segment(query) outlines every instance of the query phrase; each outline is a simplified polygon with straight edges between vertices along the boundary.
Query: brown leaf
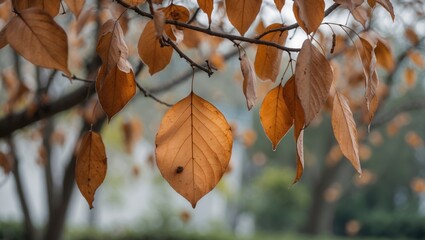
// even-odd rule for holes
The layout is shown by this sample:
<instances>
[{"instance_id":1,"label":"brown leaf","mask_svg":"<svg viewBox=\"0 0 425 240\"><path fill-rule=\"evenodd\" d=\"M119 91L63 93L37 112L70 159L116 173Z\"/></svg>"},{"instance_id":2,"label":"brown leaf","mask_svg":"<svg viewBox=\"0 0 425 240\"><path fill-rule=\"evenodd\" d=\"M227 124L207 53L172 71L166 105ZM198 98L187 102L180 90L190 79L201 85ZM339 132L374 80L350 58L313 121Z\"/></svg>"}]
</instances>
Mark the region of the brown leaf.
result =
<instances>
[{"instance_id":1,"label":"brown leaf","mask_svg":"<svg viewBox=\"0 0 425 240\"><path fill-rule=\"evenodd\" d=\"M371 8L374 8L376 4L376 0L367 0L368 4Z\"/></svg>"},{"instance_id":2,"label":"brown leaf","mask_svg":"<svg viewBox=\"0 0 425 240\"><path fill-rule=\"evenodd\" d=\"M414 31L412 27L407 27L405 30L405 37L409 40L412 45L416 45L419 41L419 38L415 31Z\"/></svg>"},{"instance_id":3,"label":"brown leaf","mask_svg":"<svg viewBox=\"0 0 425 240\"><path fill-rule=\"evenodd\" d=\"M293 9L294 15L298 23L303 30L308 34L315 32L320 25L324 17L325 5L324 0L294 0Z\"/></svg>"},{"instance_id":4,"label":"brown leaf","mask_svg":"<svg viewBox=\"0 0 425 240\"><path fill-rule=\"evenodd\" d=\"M393 21L394 21L395 17L395 15L392 3L391 4L390 0L376 0L377 4L378 3L386 9L391 16Z\"/></svg>"},{"instance_id":5,"label":"brown leaf","mask_svg":"<svg viewBox=\"0 0 425 240\"><path fill-rule=\"evenodd\" d=\"M145 3L146 0L124 0L124 2L131 6L137 6L141 4ZM154 3L156 2L154 1L153 1Z\"/></svg>"},{"instance_id":6,"label":"brown leaf","mask_svg":"<svg viewBox=\"0 0 425 240\"><path fill-rule=\"evenodd\" d=\"M214 1L212 0L197 0L199 7L203 12L207 14L209 22L210 25L211 23L211 17L213 9L214 3Z\"/></svg>"},{"instance_id":7,"label":"brown leaf","mask_svg":"<svg viewBox=\"0 0 425 240\"><path fill-rule=\"evenodd\" d=\"M386 41L382 39L378 39L377 42L376 49L375 47L375 52L377 63L390 72L394 69L395 65L393 55L389 46Z\"/></svg>"},{"instance_id":8,"label":"brown leaf","mask_svg":"<svg viewBox=\"0 0 425 240\"><path fill-rule=\"evenodd\" d=\"M302 177L304 166L303 143L303 131L305 124L304 113L297 91L295 81L295 76L292 76L286 83L283 89L283 94L285 101L287 107L293 119L294 125L294 136L296 144L297 154L297 166L296 175L293 183L296 183Z\"/></svg>"},{"instance_id":9,"label":"brown leaf","mask_svg":"<svg viewBox=\"0 0 425 240\"><path fill-rule=\"evenodd\" d=\"M149 68L149 73L152 75L160 71L166 67L170 63L173 52L173 49L169 46L162 46L156 36L156 32L154 23L151 19L147 24L144 29L139 40L138 45L138 51L139 55L142 60Z\"/></svg>"},{"instance_id":10,"label":"brown leaf","mask_svg":"<svg viewBox=\"0 0 425 240\"><path fill-rule=\"evenodd\" d=\"M376 65L376 56L374 51L374 47L365 39L364 38L360 38L360 46L357 46L356 48L360 57L363 67L366 83L366 88L368 84L368 83L372 78L375 71Z\"/></svg>"},{"instance_id":11,"label":"brown leaf","mask_svg":"<svg viewBox=\"0 0 425 240\"><path fill-rule=\"evenodd\" d=\"M358 7L352 10L351 12L355 20L362 24L363 27L366 28L366 24L368 20L369 21L371 17L371 10L366 8L362 6L358 6Z\"/></svg>"},{"instance_id":12,"label":"brown leaf","mask_svg":"<svg viewBox=\"0 0 425 240\"><path fill-rule=\"evenodd\" d=\"M200 198L201 198L215 187L225 172L229 163L232 147L233 139L231 129L224 116L215 107L205 100L192 93L177 103L167 112L162 121L156 137L156 161L159 169L162 175L175 190L185 198L195 207Z\"/></svg>"},{"instance_id":13,"label":"brown leaf","mask_svg":"<svg viewBox=\"0 0 425 240\"><path fill-rule=\"evenodd\" d=\"M65 2L73 14L78 18L84 6L85 2L85 0L65 0Z\"/></svg>"},{"instance_id":14,"label":"brown leaf","mask_svg":"<svg viewBox=\"0 0 425 240\"><path fill-rule=\"evenodd\" d=\"M226 6L226 11L228 18L231 23L239 32L243 36L249 28L256 18L261 8L262 0L225 0Z\"/></svg>"},{"instance_id":15,"label":"brown leaf","mask_svg":"<svg viewBox=\"0 0 425 240\"><path fill-rule=\"evenodd\" d=\"M282 86L280 84L274 88L268 93L264 99L260 109L260 120L263 128L267 136L270 140L272 144L272 149L276 150L277 146L281 140L286 134L293 125L293 120L284 99L283 90Z\"/></svg>"},{"instance_id":16,"label":"brown leaf","mask_svg":"<svg viewBox=\"0 0 425 240\"><path fill-rule=\"evenodd\" d=\"M4 47L8 44L6 33L6 32L8 25L8 24L4 26L0 32L0 49Z\"/></svg>"},{"instance_id":17,"label":"brown leaf","mask_svg":"<svg viewBox=\"0 0 425 240\"><path fill-rule=\"evenodd\" d=\"M132 67L128 64L127 65L128 50L127 46L124 40L124 36L120 24L116 21L110 19L104 23L101 28L100 31L98 42L96 49L97 54L99 55L102 61L103 69L107 75L116 65L122 72L129 73Z\"/></svg>"},{"instance_id":18,"label":"brown leaf","mask_svg":"<svg viewBox=\"0 0 425 240\"><path fill-rule=\"evenodd\" d=\"M141 122L138 118L134 118L130 119L127 119L123 122L121 127L123 132L124 138L124 143L125 149L127 153L131 153L136 142L142 137L143 131L143 126Z\"/></svg>"},{"instance_id":19,"label":"brown leaf","mask_svg":"<svg viewBox=\"0 0 425 240\"><path fill-rule=\"evenodd\" d=\"M190 14L189 10L185 7L180 5L170 4L170 5L164 8L158 9L158 11L162 11L164 13L165 19L170 20L178 21L186 23L189 20ZM177 38L180 30L184 29L178 26L170 25L169 24L164 26L164 30L168 37L174 41L177 41Z\"/></svg>"},{"instance_id":20,"label":"brown leaf","mask_svg":"<svg viewBox=\"0 0 425 240\"><path fill-rule=\"evenodd\" d=\"M285 0L274 0L275 5L279 11L283 11L282 10L285 4Z\"/></svg>"},{"instance_id":21,"label":"brown leaf","mask_svg":"<svg viewBox=\"0 0 425 240\"><path fill-rule=\"evenodd\" d=\"M361 5L365 1L363 0L334 0L334 2L340 4L340 5L345 7L349 9L351 13L355 8L356 8Z\"/></svg>"},{"instance_id":22,"label":"brown leaf","mask_svg":"<svg viewBox=\"0 0 425 240\"><path fill-rule=\"evenodd\" d=\"M3 168L4 174L7 175L11 172L14 166L12 158L6 154L5 154L2 152L0 152L0 168Z\"/></svg>"},{"instance_id":23,"label":"brown leaf","mask_svg":"<svg viewBox=\"0 0 425 240\"><path fill-rule=\"evenodd\" d=\"M343 95L336 91L334 98L332 116L332 125L335 137L340 147L342 152L347 159L349 159L353 166L360 175L362 171L360 166L359 155L359 149L357 137L357 131L355 122L347 100Z\"/></svg>"},{"instance_id":24,"label":"brown leaf","mask_svg":"<svg viewBox=\"0 0 425 240\"><path fill-rule=\"evenodd\" d=\"M12 1L13 5L14 9L16 9L20 14L23 10L27 9L32 8L38 8L45 11L47 13L51 16L54 17L59 14L60 4L60 0L14 0Z\"/></svg>"},{"instance_id":25,"label":"brown leaf","mask_svg":"<svg viewBox=\"0 0 425 240\"><path fill-rule=\"evenodd\" d=\"M153 15L153 19L155 27L157 38L161 38L163 35L164 28L166 19L165 18L164 13L161 11L155 11Z\"/></svg>"},{"instance_id":26,"label":"brown leaf","mask_svg":"<svg viewBox=\"0 0 425 240\"><path fill-rule=\"evenodd\" d=\"M85 197L91 209L93 206L94 196L97 189L102 183L106 175L107 167L107 159L104 145L101 136L95 132L89 131L83 135L82 139L80 143L80 148L78 151L75 169L75 177L77 185L81 193Z\"/></svg>"},{"instance_id":27,"label":"brown leaf","mask_svg":"<svg viewBox=\"0 0 425 240\"><path fill-rule=\"evenodd\" d=\"M297 94L300 99L301 104L304 111L305 121L307 127L321 109L329 94L330 88L333 81L333 71L328 61L318 49L308 40L308 39L304 41L298 57L295 69L295 82L298 94Z\"/></svg>"},{"instance_id":28,"label":"brown leaf","mask_svg":"<svg viewBox=\"0 0 425 240\"><path fill-rule=\"evenodd\" d=\"M421 68L424 68L425 66L425 60L421 53L417 51L409 51L408 55L411 61L417 66Z\"/></svg>"},{"instance_id":29,"label":"brown leaf","mask_svg":"<svg viewBox=\"0 0 425 240\"><path fill-rule=\"evenodd\" d=\"M39 66L43 67L56 69L64 72L66 75L71 76L67 63L68 59L68 47L67 36L64 30L55 22L51 16L40 9L36 8L32 8L30 9L22 10L19 15L16 16L11 19L6 30L6 38L10 45L22 56L32 63Z\"/></svg>"},{"instance_id":30,"label":"brown leaf","mask_svg":"<svg viewBox=\"0 0 425 240\"><path fill-rule=\"evenodd\" d=\"M281 62L282 54L282 50L276 48L271 46L259 45L257 51L254 63L256 73L259 78L263 80L268 80L275 81L279 73ZM280 32L275 32L268 34L261 38L261 40L273 42L283 46L285 43L288 34L286 31L282 33ZM285 25L275 23L268 26L264 31L264 32L268 31L272 29L283 27Z\"/></svg>"},{"instance_id":31,"label":"brown leaf","mask_svg":"<svg viewBox=\"0 0 425 240\"><path fill-rule=\"evenodd\" d=\"M246 100L248 110L252 110L251 109L254 105L257 98L256 93L256 76L254 71L254 67L252 63L245 54L243 54L240 59L240 65L243 77L244 77L243 84L243 90Z\"/></svg>"},{"instance_id":32,"label":"brown leaf","mask_svg":"<svg viewBox=\"0 0 425 240\"><path fill-rule=\"evenodd\" d=\"M96 80L96 89L100 103L109 120L117 113L132 99L136 92L135 78L132 70L128 73L122 71L116 66L107 73L105 71L103 66L99 71L98 76Z\"/></svg>"}]
</instances>

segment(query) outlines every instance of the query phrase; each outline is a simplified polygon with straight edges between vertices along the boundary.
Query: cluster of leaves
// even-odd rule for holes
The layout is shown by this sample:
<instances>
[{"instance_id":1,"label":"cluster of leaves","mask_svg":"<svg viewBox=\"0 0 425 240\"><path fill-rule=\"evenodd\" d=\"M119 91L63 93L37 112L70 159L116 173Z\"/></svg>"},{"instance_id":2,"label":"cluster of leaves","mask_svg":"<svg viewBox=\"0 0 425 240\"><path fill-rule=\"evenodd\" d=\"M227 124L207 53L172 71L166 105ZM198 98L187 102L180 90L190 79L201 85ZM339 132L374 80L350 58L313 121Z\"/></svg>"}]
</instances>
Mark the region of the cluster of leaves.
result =
<instances>
[{"instance_id":1,"label":"cluster of leaves","mask_svg":"<svg viewBox=\"0 0 425 240\"><path fill-rule=\"evenodd\" d=\"M315 37L320 25L337 26L347 32L353 30L341 24L323 23L324 17L340 6L348 8L356 20L364 25L370 15L364 14L366 10L370 13L379 3L395 18L390 0L335 0L333 5L325 10L325 0L294 0L293 13L297 22L287 26L278 22L266 27L258 37L245 37L260 11L263 0L228 0L217 2L210 0L197 0L198 6L208 17L208 28L191 23L191 11L188 6L178 5L172 1L166 6L164 1L118 0L114 3L125 7L119 18L105 21L99 31L96 51L102 61L95 84L99 102L109 120L125 107L135 94L138 86L133 69L128 59L129 51L124 38L124 31L120 21L121 16L129 9L149 19L141 34L138 44L138 52L141 59L148 67L151 75L163 70L170 62L174 51L187 61L194 70L198 69L212 76L214 67L209 64L197 64L178 47L184 38L195 38L189 33L201 33L230 40L239 52L241 72L244 78L243 87L248 109L253 107L257 99L256 80L276 82L279 76L283 53L288 53L289 61L286 70L277 85L265 97L260 109L260 120L274 150L293 125L297 151L297 168L294 183L302 177L304 167L303 144L303 132L324 106L329 96L332 100L332 124L335 136L344 155L349 159L356 170L361 174L356 126L348 99L339 90L329 58ZM193 92L194 78L190 94L172 106L163 118L156 137L156 162L161 173L171 186L195 207L200 198L213 189L226 171L230 160L233 141L231 128L222 113L213 105ZM68 68L68 46L67 33L55 22L54 17L59 14L61 1L39 0L35 1L13 0L12 4L15 14L0 32L0 48L8 44L25 59L38 66L59 70L71 79L75 78ZM107 165L105 147L99 134L89 130L82 138L78 154L75 174L78 187L92 208L95 192L105 178ZM376 64L380 61L377 56L378 50L388 53L388 49L380 37L366 32L361 36L354 32L358 41L351 39L362 63L366 105L370 122L378 105ZM210 30L213 12L226 16L239 34L230 34ZM300 48L285 47L288 31L300 28L306 33L306 38ZM85 0L65 0L66 4L78 18L85 3ZM258 45L254 63L250 61L241 42L252 43ZM276 8L281 11L285 5L285 0L274 0ZM337 43L335 32L332 36L332 54ZM289 68L293 75L284 83L284 77ZM141 10L138 6L144 4L149 7L150 13ZM198 47L200 40L192 42L192 47ZM296 60L292 56L293 52L298 54Z\"/></svg>"}]
</instances>

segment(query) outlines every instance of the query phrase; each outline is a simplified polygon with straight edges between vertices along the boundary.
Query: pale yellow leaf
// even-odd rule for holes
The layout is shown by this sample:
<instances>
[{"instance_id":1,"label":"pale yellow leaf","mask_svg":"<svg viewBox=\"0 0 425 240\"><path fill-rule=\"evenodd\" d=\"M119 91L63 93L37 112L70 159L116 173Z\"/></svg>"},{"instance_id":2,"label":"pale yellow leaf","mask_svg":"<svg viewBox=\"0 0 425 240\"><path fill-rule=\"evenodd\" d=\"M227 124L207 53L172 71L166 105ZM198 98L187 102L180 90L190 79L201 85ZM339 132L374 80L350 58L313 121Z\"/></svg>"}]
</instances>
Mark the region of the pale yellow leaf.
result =
<instances>
[{"instance_id":1,"label":"pale yellow leaf","mask_svg":"<svg viewBox=\"0 0 425 240\"><path fill-rule=\"evenodd\" d=\"M160 71L166 67L170 63L173 52L173 49L169 46L161 46L160 42L156 36L156 29L152 20L147 23L140 37L138 44L138 51L139 55L142 60L149 68L149 73L152 75Z\"/></svg>"},{"instance_id":2,"label":"pale yellow leaf","mask_svg":"<svg viewBox=\"0 0 425 240\"><path fill-rule=\"evenodd\" d=\"M270 80L274 82L279 74L281 62L282 54L282 50L276 48L271 46L259 45L257 51L254 63L256 75L262 80ZM285 43L288 34L286 31L282 33L280 32L273 32L268 34L261 38L261 40L273 42L283 46ZM268 31L272 29L284 27L284 25L275 23L268 26L264 31L264 32Z\"/></svg>"},{"instance_id":3,"label":"pale yellow leaf","mask_svg":"<svg viewBox=\"0 0 425 240\"><path fill-rule=\"evenodd\" d=\"M91 209L93 206L94 196L97 189L102 183L106 175L107 167L107 159L104 145L101 136L95 132L89 131L83 135L78 152L77 157L75 169L75 177L77 185L81 193L85 197Z\"/></svg>"},{"instance_id":4,"label":"pale yellow leaf","mask_svg":"<svg viewBox=\"0 0 425 240\"><path fill-rule=\"evenodd\" d=\"M188 96L177 103L166 113L161 122L156 138L156 159L158 167L162 175L175 190L186 199L195 207L197 202L206 194L214 188L226 171L230 159L233 141L233 137L230 127L222 113L210 103L191 92Z\"/></svg>"},{"instance_id":5,"label":"pale yellow leaf","mask_svg":"<svg viewBox=\"0 0 425 240\"><path fill-rule=\"evenodd\" d=\"M298 55L295 71L295 82L297 90L297 94L300 99L301 104L304 111L305 123L307 127L320 110L328 97L333 79L333 72L329 63L323 54L307 39L303 43L300 53Z\"/></svg>"},{"instance_id":6,"label":"pale yellow leaf","mask_svg":"<svg viewBox=\"0 0 425 240\"><path fill-rule=\"evenodd\" d=\"M240 65L242 74L244 78L243 83L243 90L246 100L248 110L252 110L251 109L254 105L257 98L256 93L256 76L254 71L254 67L252 63L245 54L243 54L240 59Z\"/></svg>"},{"instance_id":7,"label":"pale yellow leaf","mask_svg":"<svg viewBox=\"0 0 425 240\"><path fill-rule=\"evenodd\" d=\"M239 32L243 36L249 28L256 18L261 8L262 0L225 0L226 8L226 12L230 22Z\"/></svg>"},{"instance_id":8,"label":"pale yellow leaf","mask_svg":"<svg viewBox=\"0 0 425 240\"><path fill-rule=\"evenodd\" d=\"M268 93L264 99L260 109L260 120L263 128L267 136L270 140L272 144L272 149L276 150L277 146L281 140L286 134L293 125L293 119L285 102L282 86L280 84L274 88Z\"/></svg>"},{"instance_id":9,"label":"pale yellow leaf","mask_svg":"<svg viewBox=\"0 0 425 240\"><path fill-rule=\"evenodd\" d=\"M7 40L13 49L14 49L22 56L32 63L39 66L43 67L56 69L64 72L67 76L72 76L68 68L68 45L67 36L64 30L55 22L51 16L42 10L37 8L31 8L20 11L20 14L12 18L6 31L6 36Z\"/></svg>"},{"instance_id":10,"label":"pale yellow leaf","mask_svg":"<svg viewBox=\"0 0 425 240\"><path fill-rule=\"evenodd\" d=\"M294 0L293 8L293 12L297 22L304 31L308 34L315 32L320 25L324 17L325 5L324 0Z\"/></svg>"},{"instance_id":11,"label":"pale yellow leaf","mask_svg":"<svg viewBox=\"0 0 425 240\"><path fill-rule=\"evenodd\" d=\"M355 122L351 110L345 97L337 91L335 94L334 98L332 114L332 125L335 137L339 145L342 152L347 159L349 159L353 166L360 175L362 172L359 159L359 148L357 136L357 131Z\"/></svg>"}]
</instances>

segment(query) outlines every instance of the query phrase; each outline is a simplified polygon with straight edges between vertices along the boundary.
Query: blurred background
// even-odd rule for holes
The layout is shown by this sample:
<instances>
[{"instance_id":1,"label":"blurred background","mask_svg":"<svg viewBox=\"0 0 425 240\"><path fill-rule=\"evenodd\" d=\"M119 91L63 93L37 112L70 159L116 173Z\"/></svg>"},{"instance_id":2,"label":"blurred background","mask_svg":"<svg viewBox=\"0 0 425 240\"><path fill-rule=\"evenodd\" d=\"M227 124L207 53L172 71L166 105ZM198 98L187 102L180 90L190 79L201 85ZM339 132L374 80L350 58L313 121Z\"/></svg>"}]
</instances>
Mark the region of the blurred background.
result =
<instances>
[{"instance_id":1,"label":"blurred background","mask_svg":"<svg viewBox=\"0 0 425 240\"><path fill-rule=\"evenodd\" d=\"M261 126L258 113L263 97L276 83L257 81L257 104L251 111L247 111L242 88L242 78L237 51L231 42L188 32L180 46L194 60L201 62L207 59L219 70L210 78L204 73L195 73L195 92L219 108L232 125L235 140L229 169L214 190L202 198L195 209L168 185L155 166L154 139L162 117L169 108L139 93L111 122L106 122L91 88L92 84L76 80L71 83L55 71L35 67L17 54L8 46L0 50L1 86L1 100L0 124L6 124L9 116L36 109L41 104L53 104L78 91L83 93L81 100L68 109L16 131L10 136L3 135L0 144L0 239L313 239L342 239L354 237L361 239L425 239L425 87L424 83L425 51L425 3L420 0L392 0L396 17L394 23L389 13L379 4L372 10L366 1L352 13L340 6L324 21L346 25L351 29L330 25L322 25L315 37L332 64L337 81L336 86L350 99L358 127L361 159L363 174L359 176L342 154L333 135L330 119L330 103L306 130L304 139L305 169L301 182L291 185L295 176L296 154L291 130L274 152ZM64 4L65 13L54 18L67 30L70 46L70 69L79 78L93 80L97 72L95 47L97 37L93 34L99 23L112 16L118 17L124 10L115 1L88 1L77 21ZM163 101L173 104L190 92L191 66L174 54L171 64L152 77L137 56L137 42L146 20L127 10L121 23L125 31L131 61L141 85ZM90 127L90 122L95 122L93 129L101 132L108 154L108 169L106 179L95 195L94 210L90 208L74 184L73 169L75 148L80 135ZM352 43L359 39L350 29L379 41L376 51L378 66L380 104L369 131L364 109L364 87L361 62ZM288 0L280 15L272 1L264 0L260 13L247 35L256 36L268 25L275 22L293 23L292 2ZM223 1L215 1L212 29L237 34L224 16ZM290 31L286 46L299 47L305 38L304 31ZM0 5L0 18L3 26L12 15L9 0ZM289 59L284 52L279 78L288 79L292 74L284 71ZM206 14L198 12L194 24L205 27ZM192 16L197 12L194 1L173 1L191 7ZM255 56L255 45L245 48L252 62ZM331 55L333 32L336 44ZM326 1L326 8L332 5L334 1ZM149 11L145 3L139 7ZM88 19L81 20L84 13Z\"/></svg>"}]
</instances>

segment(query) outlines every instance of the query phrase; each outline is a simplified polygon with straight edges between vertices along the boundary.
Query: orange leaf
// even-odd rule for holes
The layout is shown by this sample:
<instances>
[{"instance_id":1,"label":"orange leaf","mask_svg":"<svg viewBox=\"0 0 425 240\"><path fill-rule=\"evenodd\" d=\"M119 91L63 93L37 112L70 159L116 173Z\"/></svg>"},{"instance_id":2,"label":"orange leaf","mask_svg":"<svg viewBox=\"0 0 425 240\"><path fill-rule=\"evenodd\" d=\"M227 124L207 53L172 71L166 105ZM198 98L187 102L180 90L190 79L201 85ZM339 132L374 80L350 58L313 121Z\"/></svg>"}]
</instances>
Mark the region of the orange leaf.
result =
<instances>
[{"instance_id":1,"label":"orange leaf","mask_svg":"<svg viewBox=\"0 0 425 240\"><path fill-rule=\"evenodd\" d=\"M307 39L303 44L300 52L298 55L295 71L295 83L302 107L304 109L305 123L307 127L321 109L329 94L331 85L333 81L333 71L328 61L318 49Z\"/></svg>"},{"instance_id":2,"label":"orange leaf","mask_svg":"<svg viewBox=\"0 0 425 240\"><path fill-rule=\"evenodd\" d=\"M167 45L162 47L159 41L156 36L156 29L152 20L147 23L145 28L142 33L138 43L138 51L139 55L142 60L149 68L149 73L152 75L160 71L166 67L170 63L173 52L173 49Z\"/></svg>"},{"instance_id":3,"label":"orange leaf","mask_svg":"<svg viewBox=\"0 0 425 240\"><path fill-rule=\"evenodd\" d=\"M303 130L305 125L304 112L302 108L301 103L297 91L295 82L295 78L293 75L286 83L283 89L283 95L285 100L286 106L287 106L292 117L294 122L294 136L296 144L297 154L297 166L296 175L293 183L296 183L301 177L303 173L304 166L303 143Z\"/></svg>"},{"instance_id":4,"label":"orange leaf","mask_svg":"<svg viewBox=\"0 0 425 240\"><path fill-rule=\"evenodd\" d=\"M226 6L226 12L230 22L239 32L243 36L249 28L256 18L261 8L262 0L225 0Z\"/></svg>"},{"instance_id":5,"label":"orange leaf","mask_svg":"<svg viewBox=\"0 0 425 240\"><path fill-rule=\"evenodd\" d=\"M271 46L259 45L257 49L256 57L254 63L256 73L259 78L263 80L268 80L275 81L279 73L281 62L282 54L282 50L276 48ZM262 37L261 40L273 42L280 45L284 45L288 34L286 31L282 33L280 32L273 32ZM275 23L268 26L264 31L264 32L268 31L272 29L283 27L285 25Z\"/></svg>"},{"instance_id":6,"label":"orange leaf","mask_svg":"<svg viewBox=\"0 0 425 240\"><path fill-rule=\"evenodd\" d=\"M214 3L214 1L212 0L197 0L199 7L203 12L207 14L209 22L210 25L211 23L211 17L213 9Z\"/></svg>"},{"instance_id":7,"label":"orange leaf","mask_svg":"<svg viewBox=\"0 0 425 240\"><path fill-rule=\"evenodd\" d=\"M132 99L136 92L135 78L132 70L128 73L123 72L116 66L107 73L105 71L103 66L99 71L98 76L96 83L96 89L98 96L100 104L108 117L108 121L117 113Z\"/></svg>"},{"instance_id":8,"label":"orange leaf","mask_svg":"<svg viewBox=\"0 0 425 240\"><path fill-rule=\"evenodd\" d=\"M275 5L279 11L283 11L282 10L285 4L285 0L274 0Z\"/></svg>"},{"instance_id":9,"label":"orange leaf","mask_svg":"<svg viewBox=\"0 0 425 240\"><path fill-rule=\"evenodd\" d=\"M36 8L31 8L22 11L16 16L11 19L6 30L6 38L10 45L22 56L32 63L39 66L43 67L56 69L64 72L66 75L71 76L70 72L67 65L68 57L68 47L67 36L64 30L55 22L51 16L40 9Z\"/></svg>"},{"instance_id":10,"label":"orange leaf","mask_svg":"<svg viewBox=\"0 0 425 240\"><path fill-rule=\"evenodd\" d=\"M395 65L393 56L391 50L389 46L385 41L385 40L378 39L377 42L376 49L375 47L375 52L377 63L387 70L387 71L391 71L394 69Z\"/></svg>"},{"instance_id":11,"label":"orange leaf","mask_svg":"<svg viewBox=\"0 0 425 240\"><path fill-rule=\"evenodd\" d=\"M137 6L137 5L145 3L146 0L124 0L124 2L125 2L131 6ZM156 2L154 1L153 1L154 3Z\"/></svg>"},{"instance_id":12,"label":"orange leaf","mask_svg":"<svg viewBox=\"0 0 425 240\"><path fill-rule=\"evenodd\" d=\"M27 9L32 8L38 8L45 11L47 13L51 16L54 17L59 14L60 4L60 0L14 0L12 1L13 5L14 9L16 9L20 14L23 10Z\"/></svg>"},{"instance_id":13,"label":"orange leaf","mask_svg":"<svg viewBox=\"0 0 425 240\"><path fill-rule=\"evenodd\" d=\"M420 52L416 51L409 51L408 55L412 62L417 66L421 68L424 68L425 66L425 60L423 56L422 56Z\"/></svg>"},{"instance_id":14,"label":"orange leaf","mask_svg":"<svg viewBox=\"0 0 425 240\"><path fill-rule=\"evenodd\" d=\"M263 128L267 136L270 140L272 144L272 149L276 150L277 146L281 140L286 134L293 125L293 120L284 99L283 90L282 86L280 84L270 91L266 96L263 101L262 105L260 109L260 120Z\"/></svg>"},{"instance_id":15,"label":"orange leaf","mask_svg":"<svg viewBox=\"0 0 425 240\"><path fill-rule=\"evenodd\" d=\"M243 77L244 77L243 84L243 90L246 100L248 110L252 110L251 109L254 105L257 98L256 93L256 76L254 71L254 67L252 63L245 54L243 54L240 59L240 65Z\"/></svg>"},{"instance_id":16,"label":"orange leaf","mask_svg":"<svg viewBox=\"0 0 425 240\"><path fill-rule=\"evenodd\" d=\"M367 0L368 4L371 8L375 7L376 3L376 0Z\"/></svg>"},{"instance_id":17,"label":"orange leaf","mask_svg":"<svg viewBox=\"0 0 425 240\"><path fill-rule=\"evenodd\" d=\"M336 90L334 98L332 116L332 125L335 137L340 147L342 152L347 159L349 159L353 166L360 175L362 172L359 159L359 149L357 137L357 131L355 122L351 111L347 101L345 97Z\"/></svg>"},{"instance_id":18,"label":"orange leaf","mask_svg":"<svg viewBox=\"0 0 425 240\"><path fill-rule=\"evenodd\" d=\"M415 85L416 81L416 71L412 68L409 67L405 69L404 76L404 80L407 85L407 86L411 87Z\"/></svg>"},{"instance_id":19,"label":"orange leaf","mask_svg":"<svg viewBox=\"0 0 425 240\"><path fill-rule=\"evenodd\" d=\"M378 3L386 9L391 16L393 21L394 21L395 17L393 6L391 2L389 1L391 0L376 0L377 4Z\"/></svg>"},{"instance_id":20,"label":"orange leaf","mask_svg":"<svg viewBox=\"0 0 425 240\"><path fill-rule=\"evenodd\" d=\"M164 8L158 9L158 11L162 11L164 13L165 19L170 20L178 21L186 23L189 19L190 15L189 11L186 7L178 5L172 4L170 4L170 5ZM168 37L174 41L176 41L179 34L178 31L183 30L182 28L177 26L171 25L164 25L164 30Z\"/></svg>"},{"instance_id":21,"label":"orange leaf","mask_svg":"<svg viewBox=\"0 0 425 240\"><path fill-rule=\"evenodd\" d=\"M78 18L84 6L85 2L85 0L65 0L65 2L73 14Z\"/></svg>"},{"instance_id":22,"label":"orange leaf","mask_svg":"<svg viewBox=\"0 0 425 240\"><path fill-rule=\"evenodd\" d=\"M94 208L93 207L94 196L97 189L102 183L106 175L107 167L107 159L104 145L101 136L94 132L88 131L82 138L80 144L80 148L78 151L75 169L75 178L79 189L81 193L85 198L89 204L90 208Z\"/></svg>"},{"instance_id":23,"label":"orange leaf","mask_svg":"<svg viewBox=\"0 0 425 240\"><path fill-rule=\"evenodd\" d=\"M122 71L126 73L130 73L131 67L127 64L126 60L128 56L128 49L126 44L124 40L124 35L119 22L110 19L101 26L97 47L96 46L96 51L102 60L104 71L108 74L116 65Z\"/></svg>"},{"instance_id":24,"label":"orange leaf","mask_svg":"<svg viewBox=\"0 0 425 240\"><path fill-rule=\"evenodd\" d=\"M368 83L372 78L375 71L376 65L376 58L374 50L374 48L368 41L363 38L360 38L360 45L362 46L357 46L356 48L362 62L363 68L366 84L366 89L368 84Z\"/></svg>"},{"instance_id":25,"label":"orange leaf","mask_svg":"<svg viewBox=\"0 0 425 240\"><path fill-rule=\"evenodd\" d=\"M321 23L324 17L325 5L324 0L294 0L293 9L294 15L300 27L308 34L317 30Z\"/></svg>"},{"instance_id":26,"label":"orange leaf","mask_svg":"<svg viewBox=\"0 0 425 240\"><path fill-rule=\"evenodd\" d=\"M192 93L177 103L167 112L163 118L158 132L156 138L156 159L158 167L162 175L174 189L191 203L193 208L200 199L214 188L226 171L230 159L233 141L233 137L230 127L222 113L211 104L193 93Z\"/></svg>"}]
</instances>

